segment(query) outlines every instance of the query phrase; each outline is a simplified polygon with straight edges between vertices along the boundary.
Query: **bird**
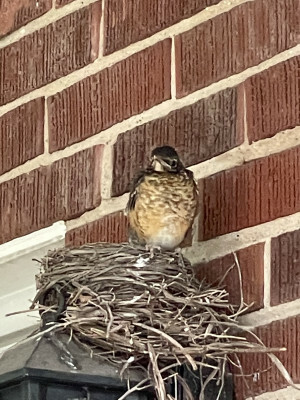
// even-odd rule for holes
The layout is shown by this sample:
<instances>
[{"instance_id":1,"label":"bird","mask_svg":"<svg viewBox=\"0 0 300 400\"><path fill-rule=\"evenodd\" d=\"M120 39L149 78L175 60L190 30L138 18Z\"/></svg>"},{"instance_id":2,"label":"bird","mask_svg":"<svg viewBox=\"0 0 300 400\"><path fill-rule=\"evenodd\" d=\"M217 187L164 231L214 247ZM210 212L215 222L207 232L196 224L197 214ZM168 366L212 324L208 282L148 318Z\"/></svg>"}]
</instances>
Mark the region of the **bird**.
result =
<instances>
[{"instance_id":1,"label":"bird","mask_svg":"<svg viewBox=\"0 0 300 400\"><path fill-rule=\"evenodd\" d=\"M197 185L194 179L193 172L185 168L176 151L173 147L166 145L165 146L157 147L152 150L149 164L147 168L139 172L133 182L125 212L129 221L130 237L129 241L132 243L136 242L144 245L153 253L153 249L168 250L174 250L182 243L185 238L187 233L192 226L197 213L198 205L198 194Z\"/></svg>"}]
</instances>

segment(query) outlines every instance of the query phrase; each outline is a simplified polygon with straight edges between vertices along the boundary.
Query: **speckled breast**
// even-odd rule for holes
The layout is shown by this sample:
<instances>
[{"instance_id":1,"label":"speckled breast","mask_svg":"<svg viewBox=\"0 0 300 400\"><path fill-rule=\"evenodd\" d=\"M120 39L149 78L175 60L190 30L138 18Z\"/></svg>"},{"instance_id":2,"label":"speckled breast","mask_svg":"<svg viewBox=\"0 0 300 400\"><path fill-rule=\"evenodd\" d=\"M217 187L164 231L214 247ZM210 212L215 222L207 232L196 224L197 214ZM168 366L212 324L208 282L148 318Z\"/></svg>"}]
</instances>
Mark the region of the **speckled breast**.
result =
<instances>
[{"instance_id":1,"label":"speckled breast","mask_svg":"<svg viewBox=\"0 0 300 400\"><path fill-rule=\"evenodd\" d=\"M131 226L135 229L138 237L150 245L170 249L174 248L182 242L188 230L192 224L195 216L197 205L197 191L194 179L185 172L181 174L163 173L155 173L145 176L144 180L139 186L137 199L134 210L129 213L129 219Z\"/></svg>"}]
</instances>

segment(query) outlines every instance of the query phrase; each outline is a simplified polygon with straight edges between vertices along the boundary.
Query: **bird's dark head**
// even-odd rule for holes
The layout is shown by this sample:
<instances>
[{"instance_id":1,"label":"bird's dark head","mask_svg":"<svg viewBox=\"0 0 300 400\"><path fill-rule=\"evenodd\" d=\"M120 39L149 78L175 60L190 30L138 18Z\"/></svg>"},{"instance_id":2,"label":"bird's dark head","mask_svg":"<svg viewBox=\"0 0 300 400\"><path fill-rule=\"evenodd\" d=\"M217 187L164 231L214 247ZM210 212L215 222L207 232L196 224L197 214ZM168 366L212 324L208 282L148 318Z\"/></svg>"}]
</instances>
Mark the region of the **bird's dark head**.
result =
<instances>
[{"instance_id":1,"label":"bird's dark head","mask_svg":"<svg viewBox=\"0 0 300 400\"><path fill-rule=\"evenodd\" d=\"M157 147L152 151L151 156L151 165L155 171L160 172L179 172L184 168L182 163L177 153L173 147L169 146L163 146L161 147Z\"/></svg>"}]
</instances>

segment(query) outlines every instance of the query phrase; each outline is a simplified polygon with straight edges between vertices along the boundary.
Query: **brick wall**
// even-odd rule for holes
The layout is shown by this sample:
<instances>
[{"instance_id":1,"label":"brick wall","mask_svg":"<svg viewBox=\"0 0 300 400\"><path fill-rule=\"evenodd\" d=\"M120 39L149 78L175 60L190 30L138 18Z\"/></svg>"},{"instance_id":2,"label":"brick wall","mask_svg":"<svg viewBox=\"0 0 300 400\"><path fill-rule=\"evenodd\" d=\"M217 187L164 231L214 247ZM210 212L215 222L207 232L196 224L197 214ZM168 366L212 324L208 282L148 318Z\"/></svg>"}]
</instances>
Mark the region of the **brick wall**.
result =
<instances>
[{"instance_id":1,"label":"brick wall","mask_svg":"<svg viewBox=\"0 0 300 400\"><path fill-rule=\"evenodd\" d=\"M280 356L295 381L300 383L299 363L300 253L300 0L96 0L3 0L0 8L0 244L64 220L67 228L66 243L75 245L96 241L124 241L127 237L127 222L122 212L127 201L129 183L137 170L146 164L149 152L155 145L166 144L174 145L199 182L201 211L192 246L185 251L196 266L199 277L215 283L230 269L224 282L234 303L240 301L238 275L232 252L236 252L240 264L245 301L253 304L245 320L254 327L269 346L287 346L287 352ZM287 385L262 355L242 358L248 386L238 376L235 380L237 400L283 388Z\"/></svg>"}]
</instances>

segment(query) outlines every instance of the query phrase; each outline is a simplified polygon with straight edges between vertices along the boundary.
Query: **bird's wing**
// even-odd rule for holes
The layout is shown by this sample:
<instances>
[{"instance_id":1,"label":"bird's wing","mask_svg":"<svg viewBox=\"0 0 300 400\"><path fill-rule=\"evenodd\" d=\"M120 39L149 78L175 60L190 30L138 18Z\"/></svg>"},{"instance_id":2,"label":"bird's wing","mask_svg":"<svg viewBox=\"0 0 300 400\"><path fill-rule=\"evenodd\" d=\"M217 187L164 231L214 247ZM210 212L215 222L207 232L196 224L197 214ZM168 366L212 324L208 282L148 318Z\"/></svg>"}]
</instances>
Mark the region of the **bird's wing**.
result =
<instances>
[{"instance_id":1,"label":"bird's wing","mask_svg":"<svg viewBox=\"0 0 300 400\"><path fill-rule=\"evenodd\" d=\"M199 191L197 183L195 180L193 172L191 170L185 169L186 176L191 180L193 181L194 191L194 196L196 197L197 201L197 210L198 212L199 202ZM198 213L197 211L195 215L199 214Z\"/></svg>"},{"instance_id":2,"label":"bird's wing","mask_svg":"<svg viewBox=\"0 0 300 400\"><path fill-rule=\"evenodd\" d=\"M128 215L129 212L135 208L136 201L138 197L139 189L140 184L144 181L145 177L150 171L148 170L141 170L137 175L134 180L130 191L129 198L125 211L125 215Z\"/></svg>"},{"instance_id":3,"label":"bird's wing","mask_svg":"<svg viewBox=\"0 0 300 400\"><path fill-rule=\"evenodd\" d=\"M196 206L194 216L194 220L190 227L189 227L183 240L180 244L180 247L183 248L191 246L192 242L192 237L193 239L195 229L197 229L197 226L195 225L195 221L198 216L200 212L199 195L199 191L198 186L195 180L193 172L185 168L185 172L188 178L192 180L193 184L193 189L194 195L196 199Z\"/></svg>"},{"instance_id":4,"label":"bird's wing","mask_svg":"<svg viewBox=\"0 0 300 400\"><path fill-rule=\"evenodd\" d=\"M200 213L200 195L198 185L194 178L194 174L192 173L193 182L194 188L194 195L196 198L196 202L195 219Z\"/></svg>"}]
</instances>

